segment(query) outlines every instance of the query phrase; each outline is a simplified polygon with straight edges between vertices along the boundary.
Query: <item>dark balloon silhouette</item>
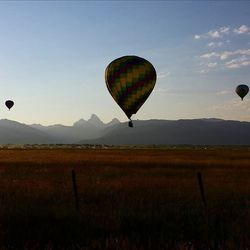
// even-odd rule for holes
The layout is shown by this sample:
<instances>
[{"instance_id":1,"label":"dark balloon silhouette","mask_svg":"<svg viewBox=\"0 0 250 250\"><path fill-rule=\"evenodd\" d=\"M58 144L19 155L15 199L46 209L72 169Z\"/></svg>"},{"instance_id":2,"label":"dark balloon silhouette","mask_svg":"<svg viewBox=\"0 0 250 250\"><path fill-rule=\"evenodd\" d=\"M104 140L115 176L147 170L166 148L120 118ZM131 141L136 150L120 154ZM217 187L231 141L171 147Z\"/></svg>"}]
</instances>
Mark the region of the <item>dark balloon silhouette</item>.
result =
<instances>
[{"instance_id":1,"label":"dark balloon silhouette","mask_svg":"<svg viewBox=\"0 0 250 250\"><path fill-rule=\"evenodd\" d=\"M249 87L246 85L242 84L237 86L235 92L241 97L242 101L243 99L247 94L249 91Z\"/></svg>"},{"instance_id":2,"label":"dark balloon silhouette","mask_svg":"<svg viewBox=\"0 0 250 250\"><path fill-rule=\"evenodd\" d=\"M6 107L7 106L9 110L13 107L14 103L12 100L7 100L5 103Z\"/></svg>"},{"instance_id":3,"label":"dark balloon silhouette","mask_svg":"<svg viewBox=\"0 0 250 250\"><path fill-rule=\"evenodd\" d=\"M155 85L157 76L156 71L152 64L148 61L144 59L137 56L123 56L112 61L107 67L105 73L105 79L107 87L111 95L129 119L129 127L133 127L133 124L131 120L131 116L137 112L144 103L151 93Z\"/></svg>"}]
</instances>

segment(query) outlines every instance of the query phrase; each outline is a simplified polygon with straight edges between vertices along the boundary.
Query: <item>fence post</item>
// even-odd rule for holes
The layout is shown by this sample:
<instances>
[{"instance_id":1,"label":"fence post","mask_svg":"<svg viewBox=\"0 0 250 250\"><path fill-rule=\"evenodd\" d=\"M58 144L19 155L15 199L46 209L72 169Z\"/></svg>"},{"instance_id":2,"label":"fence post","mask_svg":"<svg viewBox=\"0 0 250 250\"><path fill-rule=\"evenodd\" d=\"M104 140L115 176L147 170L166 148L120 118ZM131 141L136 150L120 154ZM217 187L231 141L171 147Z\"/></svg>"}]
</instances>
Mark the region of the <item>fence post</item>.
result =
<instances>
[{"instance_id":1,"label":"fence post","mask_svg":"<svg viewBox=\"0 0 250 250\"><path fill-rule=\"evenodd\" d=\"M203 181L201 172L198 172L197 175L198 182L201 195L202 201L205 206L206 208L207 206L206 199L204 189Z\"/></svg>"},{"instance_id":2,"label":"fence post","mask_svg":"<svg viewBox=\"0 0 250 250\"><path fill-rule=\"evenodd\" d=\"M76 174L74 168L72 171L72 180L73 188L75 199L75 205L76 211L79 211L79 200L77 187L76 178Z\"/></svg>"}]
</instances>

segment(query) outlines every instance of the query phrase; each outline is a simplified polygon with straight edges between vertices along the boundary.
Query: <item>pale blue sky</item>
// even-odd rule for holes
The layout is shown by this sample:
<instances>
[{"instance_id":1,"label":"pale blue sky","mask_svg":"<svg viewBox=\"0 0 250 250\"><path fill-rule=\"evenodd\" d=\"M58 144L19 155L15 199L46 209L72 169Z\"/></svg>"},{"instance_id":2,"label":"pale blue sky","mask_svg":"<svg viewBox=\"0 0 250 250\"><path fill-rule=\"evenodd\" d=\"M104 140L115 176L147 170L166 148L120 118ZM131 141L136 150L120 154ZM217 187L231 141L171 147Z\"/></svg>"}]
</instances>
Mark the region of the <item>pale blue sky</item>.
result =
<instances>
[{"instance_id":1,"label":"pale blue sky","mask_svg":"<svg viewBox=\"0 0 250 250\"><path fill-rule=\"evenodd\" d=\"M32 1L0 1L0 105L0 118L6 118L29 124L40 123L45 125L58 123L70 125L81 118L88 119L92 113L97 114L105 123L116 117L122 121L127 120L126 116L109 94L104 79L104 72L107 65L113 60L124 55L137 55L150 61L156 68L158 78L154 91L133 119L172 119L214 117L228 119L250 121L250 94L242 102L234 92L236 85L242 83L250 85L250 2L246 1L176 1ZM5 99L14 99L15 105L9 112L4 105Z\"/></svg>"}]
</instances>

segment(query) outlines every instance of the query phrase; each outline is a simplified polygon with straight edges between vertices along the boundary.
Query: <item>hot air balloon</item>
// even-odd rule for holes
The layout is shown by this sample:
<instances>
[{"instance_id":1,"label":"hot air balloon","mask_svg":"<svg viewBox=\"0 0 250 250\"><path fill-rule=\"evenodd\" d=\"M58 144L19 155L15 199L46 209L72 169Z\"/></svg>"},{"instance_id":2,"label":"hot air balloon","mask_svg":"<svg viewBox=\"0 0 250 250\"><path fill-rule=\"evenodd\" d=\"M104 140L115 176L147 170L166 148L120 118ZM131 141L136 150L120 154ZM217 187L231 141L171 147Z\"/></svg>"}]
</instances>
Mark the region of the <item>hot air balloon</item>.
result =
<instances>
[{"instance_id":1,"label":"hot air balloon","mask_svg":"<svg viewBox=\"0 0 250 250\"><path fill-rule=\"evenodd\" d=\"M6 107L7 106L9 110L13 107L14 103L12 100L7 100L5 103Z\"/></svg>"},{"instance_id":2,"label":"hot air balloon","mask_svg":"<svg viewBox=\"0 0 250 250\"><path fill-rule=\"evenodd\" d=\"M247 94L249 91L249 87L246 85L242 84L237 86L235 92L241 97L242 101L243 99Z\"/></svg>"},{"instance_id":3,"label":"hot air balloon","mask_svg":"<svg viewBox=\"0 0 250 250\"><path fill-rule=\"evenodd\" d=\"M149 96L153 89L155 85L157 76L156 75L156 71L153 66L150 62L144 59L137 56L123 56L112 61L107 67L105 71L105 81L108 89L111 95L116 102L124 112L130 121L129 122L129 127L133 127L133 124L131 120L131 116L137 112L144 103Z\"/></svg>"}]
</instances>

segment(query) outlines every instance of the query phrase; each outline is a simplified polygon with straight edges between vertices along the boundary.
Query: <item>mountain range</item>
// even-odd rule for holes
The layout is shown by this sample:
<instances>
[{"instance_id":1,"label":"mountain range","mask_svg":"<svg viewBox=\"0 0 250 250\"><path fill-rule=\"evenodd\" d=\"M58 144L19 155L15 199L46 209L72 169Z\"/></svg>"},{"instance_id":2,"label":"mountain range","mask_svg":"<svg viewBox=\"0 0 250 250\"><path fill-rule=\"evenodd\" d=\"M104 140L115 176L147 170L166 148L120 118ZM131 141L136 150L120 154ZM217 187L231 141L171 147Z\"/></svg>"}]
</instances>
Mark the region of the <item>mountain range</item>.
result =
<instances>
[{"instance_id":1,"label":"mountain range","mask_svg":"<svg viewBox=\"0 0 250 250\"><path fill-rule=\"evenodd\" d=\"M121 122L115 118L110 123L103 123L96 114L92 114L89 120L80 119L71 126L67 126L59 124L47 126L36 124L28 125L14 121L5 119L0 120L0 144L94 144L117 145L181 145L185 144L190 145L250 145L250 122L246 122L226 120L212 118L210 119L191 119L169 120L133 120L134 128L129 128L127 122Z\"/></svg>"}]
</instances>

